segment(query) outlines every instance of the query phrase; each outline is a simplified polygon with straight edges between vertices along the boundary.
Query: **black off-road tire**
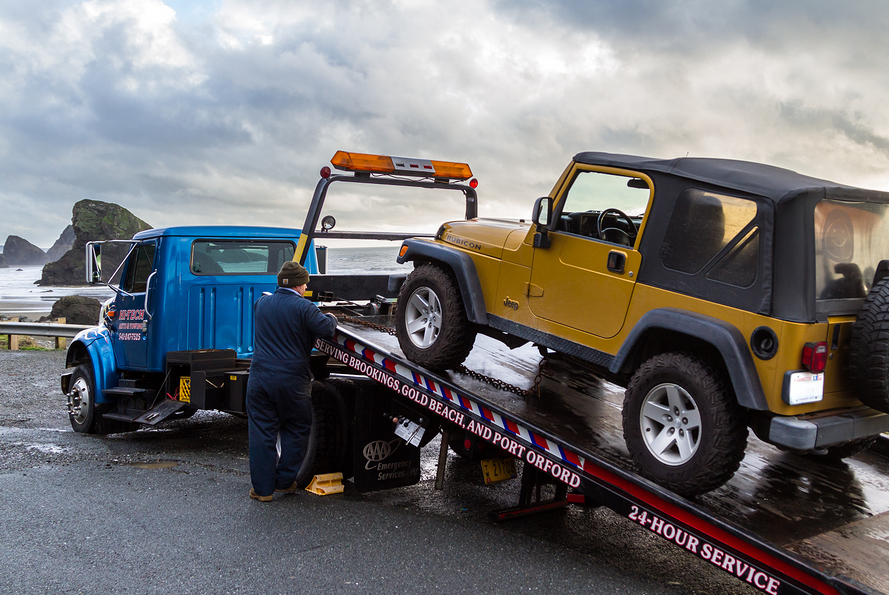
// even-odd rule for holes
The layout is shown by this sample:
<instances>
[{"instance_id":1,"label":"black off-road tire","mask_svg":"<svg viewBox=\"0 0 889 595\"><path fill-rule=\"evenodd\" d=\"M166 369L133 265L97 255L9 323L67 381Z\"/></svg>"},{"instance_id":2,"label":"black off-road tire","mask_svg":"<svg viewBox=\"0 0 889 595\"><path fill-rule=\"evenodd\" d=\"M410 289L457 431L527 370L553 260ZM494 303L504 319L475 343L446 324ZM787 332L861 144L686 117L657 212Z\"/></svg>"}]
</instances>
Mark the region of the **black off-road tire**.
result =
<instances>
[{"instance_id":1,"label":"black off-road tire","mask_svg":"<svg viewBox=\"0 0 889 595\"><path fill-rule=\"evenodd\" d=\"M312 426L305 454L295 481L300 488L307 487L315 475L334 472L338 471L338 466L341 460L337 460L337 454L342 458L342 452L339 442L344 439L341 428L342 427L333 387L322 382L314 381L312 385Z\"/></svg>"},{"instance_id":2,"label":"black off-road tire","mask_svg":"<svg viewBox=\"0 0 889 595\"><path fill-rule=\"evenodd\" d=\"M451 273L433 264L426 263L418 266L408 276L399 293L396 310L396 333L401 349L409 360L431 370L438 371L456 368L466 359L474 343L476 331L468 321L459 286Z\"/></svg>"},{"instance_id":3,"label":"black off-road tire","mask_svg":"<svg viewBox=\"0 0 889 595\"><path fill-rule=\"evenodd\" d=\"M627 447L642 475L684 496L693 496L716 489L730 479L737 470L744 455L748 433L744 413L723 375L697 356L684 353L666 353L651 358L636 371L627 388L623 410L623 429Z\"/></svg>"},{"instance_id":4,"label":"black off-road tire","mask_svg":"<svg viewBox=\"0 0 889 595\"><path fill-rule=\"evenodd\" d=\"M877 410L889 413L889 276L876 284L868 294L853 326L849 359L851 376L861 402Z\"/></svg>"},{"instance_id":5,"label":"black off-road tire","mask_svg":"<svg viewBox=\"0 0 889 595\"><path fill-rule=\"evenodd\" d=\"M353 447L355 424L355 412L356 387L350 380L338 378L329 378L323 382L331 387L335 394L334 402L337 408L337 415L339 419L339 429L341 436L337 443L337 451L334 456L337 463L335 470L343 474L344 480L352 477L354 473Z\"/></svg>"}]
</instances>

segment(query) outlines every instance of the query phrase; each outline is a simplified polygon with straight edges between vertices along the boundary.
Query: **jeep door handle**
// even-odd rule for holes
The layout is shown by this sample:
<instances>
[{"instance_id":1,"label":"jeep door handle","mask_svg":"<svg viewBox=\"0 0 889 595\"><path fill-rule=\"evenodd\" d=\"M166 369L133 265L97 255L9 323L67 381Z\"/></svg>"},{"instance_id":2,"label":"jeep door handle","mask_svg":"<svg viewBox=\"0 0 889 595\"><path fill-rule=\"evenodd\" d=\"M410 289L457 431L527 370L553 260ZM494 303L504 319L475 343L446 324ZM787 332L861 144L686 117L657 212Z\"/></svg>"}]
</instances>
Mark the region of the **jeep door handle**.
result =
<instances>
[{"instance_id":1,"label":"jeep door handle","mask_svg":"<svg viewBox=\"0 0 889 595\"><path fill-rule=\"evenodd\" d=\"M609 251L607 258L607 269L612 272L623 274L625 270L626 262L626 256L624 253L617 251Z\"/></svg>"}]
</instances>

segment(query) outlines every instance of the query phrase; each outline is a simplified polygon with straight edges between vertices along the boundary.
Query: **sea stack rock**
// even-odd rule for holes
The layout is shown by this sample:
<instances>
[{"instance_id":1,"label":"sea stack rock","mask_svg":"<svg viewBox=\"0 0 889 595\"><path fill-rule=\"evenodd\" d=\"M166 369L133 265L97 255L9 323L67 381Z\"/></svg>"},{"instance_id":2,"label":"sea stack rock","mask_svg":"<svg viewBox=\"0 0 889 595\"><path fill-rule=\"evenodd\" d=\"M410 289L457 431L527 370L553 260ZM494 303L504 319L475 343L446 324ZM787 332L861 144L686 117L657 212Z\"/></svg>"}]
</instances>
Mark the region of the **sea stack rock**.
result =
<instances>
[{"instance_id":1,"label":"sea stack rock","mask_svg":"<svg viewBox=\"0 0 889 595\"><path fill-rule=\"evenodd\" d=\"M129 239L141 230L152 229L150 225L138 218L126 209L115 204L85 199L76 203L73 208L72 223L75 239L71 249L55 262L51 262L44 267L42 276L38 285L86 285L84 256L86 242L116 239Z\"/></svg>"},{"instance_id":2,"label":"sea stack rock","mask_svg":"<svg viewBox=\"0 0 889 595\"><path fill-rule=\"evenodd\" d=\"M61 258L66 253L72 249L76 237L74 232L73 225L68 225L50 249L46 252L47 262L54 262Z\"/></svg>"},{"instance_id":3,"label":"sea stack rock","mask_svg":"<svg viewBox=\"0 0 889 595\"><path fill-rule=\"evenodd\" d=\"M9 235L4 244L4 255L7 266L27 266L42 265L47 262L46 254L38 247L18 236Z\"/></svg>"}]
</instances>

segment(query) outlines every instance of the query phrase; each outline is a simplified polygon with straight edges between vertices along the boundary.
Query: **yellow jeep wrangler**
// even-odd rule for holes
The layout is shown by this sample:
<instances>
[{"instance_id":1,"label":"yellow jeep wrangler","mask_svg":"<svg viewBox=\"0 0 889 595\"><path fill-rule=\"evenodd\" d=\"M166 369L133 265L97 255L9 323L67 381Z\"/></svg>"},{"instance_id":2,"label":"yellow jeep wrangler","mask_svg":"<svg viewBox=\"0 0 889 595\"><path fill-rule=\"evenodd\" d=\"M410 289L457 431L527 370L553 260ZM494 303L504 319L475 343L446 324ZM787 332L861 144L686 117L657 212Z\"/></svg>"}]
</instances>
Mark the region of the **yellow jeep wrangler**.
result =
<instances>
[{"instance_id":1,"label":"yellow jeep wrangler","mask_svg":"<svg viewBox=\"0 0 889 595\"><path fill-rule=\"evenodd\" d=\"M889 429L889 280L888 194L849 187L765 165L731 160L688 158L668 160L592 152L577 154L547 196L537 199L530 220L471 219L443 224L434 239L409 239L403 243L398 262L414 261L415 267L400 289L395 322L399 344L410 361L438 370L456 367L468 356L478 331L512 343L528 341L587 362L603 377L626 388L622 425L628 449L643 475L682 494L691 495L718 488L735 473L745 453L748 426L762 439L779 447L835 459L856 454Z\"/></svg>"}]
</instances>

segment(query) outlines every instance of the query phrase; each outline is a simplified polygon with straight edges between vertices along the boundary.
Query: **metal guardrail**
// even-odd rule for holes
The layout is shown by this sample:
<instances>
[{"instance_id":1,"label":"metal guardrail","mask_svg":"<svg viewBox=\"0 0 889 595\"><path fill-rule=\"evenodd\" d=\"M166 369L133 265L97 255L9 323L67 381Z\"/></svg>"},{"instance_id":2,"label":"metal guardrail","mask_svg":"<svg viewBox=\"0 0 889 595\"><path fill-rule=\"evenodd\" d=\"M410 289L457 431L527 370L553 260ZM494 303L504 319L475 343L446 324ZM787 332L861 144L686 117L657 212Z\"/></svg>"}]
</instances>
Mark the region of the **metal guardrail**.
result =
<instances>
[{"instance_id":1,"label":"metal guardrail","mask_svg":"<svg viewBox=\"0 0 889 595\"><path fill-rule=\"evenodd\" d=\"M0 335L7 335L7 348L14 350L18 348L17 336L34 336L55 337L57 349L64 347L63 339L74 338L80 331L93 327L89 325L79 325L55 323L15 322L0 321Z\"/></svg>"}]
</instances>

